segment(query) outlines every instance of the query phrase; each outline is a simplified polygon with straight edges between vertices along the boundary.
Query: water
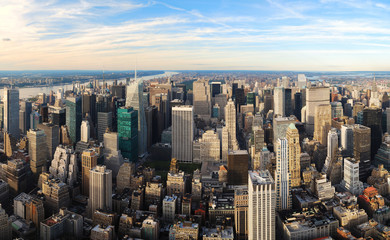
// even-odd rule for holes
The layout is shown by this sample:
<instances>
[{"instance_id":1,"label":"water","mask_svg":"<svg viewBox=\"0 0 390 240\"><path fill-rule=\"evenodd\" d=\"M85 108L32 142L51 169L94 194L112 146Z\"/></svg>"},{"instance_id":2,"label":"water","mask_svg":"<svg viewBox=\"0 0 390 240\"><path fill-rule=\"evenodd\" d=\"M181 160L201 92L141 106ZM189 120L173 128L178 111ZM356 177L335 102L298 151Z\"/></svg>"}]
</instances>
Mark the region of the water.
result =
<instances>
[{"instance_id":1,"label":"water","mask_svg":"<svg viewBox=\"0 0 390 240\"><path fill-rule=\"evenodd\" d=\"M70 83L71 84L58 85L56 86L28 87L19 88L19 98L22 99L34 97L38 95L40 93L50 94L50 91L53 91L55 94L61 87L64 91L72 89L72 84ZM146 76L142 77L143 80L150 80L156 78L164 77L168 77L179 73L177 72L163 72L165 73L161 74ZM124 78L122 79L118 79L118 84L121 83L125 83L126 79ZM105 82L109 84L113 84L114 80L106 80ZM0 96L3 97L3 93L4 93L3 89L0 89ZM84 82L86 83L82 83L82 85L85 85L90 83L88 82Z\"/></svg>"}]
</instances>

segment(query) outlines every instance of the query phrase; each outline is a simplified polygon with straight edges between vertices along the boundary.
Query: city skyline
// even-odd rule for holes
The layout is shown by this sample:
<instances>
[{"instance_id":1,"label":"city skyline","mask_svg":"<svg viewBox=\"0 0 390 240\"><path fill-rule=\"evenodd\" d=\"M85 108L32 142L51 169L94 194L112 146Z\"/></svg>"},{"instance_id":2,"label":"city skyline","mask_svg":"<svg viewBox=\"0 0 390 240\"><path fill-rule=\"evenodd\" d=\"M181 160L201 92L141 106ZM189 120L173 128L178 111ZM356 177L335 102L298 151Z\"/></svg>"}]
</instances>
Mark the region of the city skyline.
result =
<instances>
[{"instance_id":1,"label":"city skyline","mask_svg":"<svg viewBox=\"0 0 390 240\"><path fill-rule=\"evenodd\" d=\"M388 25L390 6L386 1L325 0L313 1L289 1L267 0L254 3L250 1L237 2L229 1L110 1L103 3L94 3L86 1L34 1L26 0L22 2L5 1L0 11L0 60L1 70L105 69L124 70L136 64L138 69L213 70L224 70L241 69L245 70L350 71L360 70L371 71L380 71L387 70L385 63L389 60L389 46L390 30Z\"/></svg>"}]
</instances>

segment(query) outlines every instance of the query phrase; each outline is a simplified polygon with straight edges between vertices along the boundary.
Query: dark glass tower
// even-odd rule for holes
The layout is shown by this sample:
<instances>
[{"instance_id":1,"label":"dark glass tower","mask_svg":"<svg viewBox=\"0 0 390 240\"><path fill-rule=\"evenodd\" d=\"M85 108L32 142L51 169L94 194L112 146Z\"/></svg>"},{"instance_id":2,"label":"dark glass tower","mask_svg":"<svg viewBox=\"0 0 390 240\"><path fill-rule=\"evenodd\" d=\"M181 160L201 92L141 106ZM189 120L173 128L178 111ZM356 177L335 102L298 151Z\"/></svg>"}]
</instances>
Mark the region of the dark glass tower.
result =
<instances>
[{"instance_id":1,"label":"dark glass tower","mask_svg":"<svg viewBox=\"0 0 390 240\"><path fill-rule=\"evenodd\" d=\"M295 110L294 115L299 119L297 120L301 121L301 117L302 103L302 93L298 92L297 91L294 95L295 106Z\"/></svg>"},{"instance_id":2,"label":"dark glass tower","mask_svg":"<svg viewBox=\"0 0 390 240\"><path fill-rule=\"evenodd\" d=\"M68 97L66 100L66 125L68 126L69 134L70 138L74 144L78 142L80 140L80 136L82 116L82 102L81 97L77 96L75 97Z\"/></svg>"},{"instance_id":3,"label":"dark glass tower","mask_svg":"<svg viewBox=\"0 0 390 240\"><path fill-rule=\"evenodd\" d=\"M131 161L136 161L138 156L138 112L131 107L122 107L117 110L118 117L117 118L118 125L117 128L118 128L119 148L123 156L123 157L127 158Z\"/></svg>"}]
</instances>

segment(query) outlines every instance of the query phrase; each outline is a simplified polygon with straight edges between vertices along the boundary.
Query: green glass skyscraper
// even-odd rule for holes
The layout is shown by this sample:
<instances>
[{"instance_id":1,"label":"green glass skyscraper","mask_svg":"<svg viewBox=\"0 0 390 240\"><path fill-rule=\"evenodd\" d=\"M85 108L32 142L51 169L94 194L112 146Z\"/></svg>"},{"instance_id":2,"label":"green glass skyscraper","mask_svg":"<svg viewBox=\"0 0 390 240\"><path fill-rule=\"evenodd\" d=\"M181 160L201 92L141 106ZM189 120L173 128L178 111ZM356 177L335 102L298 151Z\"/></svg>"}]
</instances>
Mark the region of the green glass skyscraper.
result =
<instances>
[{"instance_id":1,"label":"green glass skyscraper","mask_svg":"<svg viewBox=\"0 0 390 240\"><path fill-rule=\"evenodd\" d=\"M127 158L131 161L136 161L138 156L138 112L131 107L120 107L117 112L117 123L119 143L119 148L121 151L123 157Z\"/></svg>"},{"instance_id":2,"label":"green glass skyscraper","mask_svg":"<svg viewBox=\"0 0 390 240\"><path fill-rule=\"evenodd\" d=\"M73 144L76 144L80 139L81 130L82 114L82 104L81 97L77 96L75 97L68 97L66 100L66 124L68 128L70 139L72 140Z\"/></svg>"}]
</instances>

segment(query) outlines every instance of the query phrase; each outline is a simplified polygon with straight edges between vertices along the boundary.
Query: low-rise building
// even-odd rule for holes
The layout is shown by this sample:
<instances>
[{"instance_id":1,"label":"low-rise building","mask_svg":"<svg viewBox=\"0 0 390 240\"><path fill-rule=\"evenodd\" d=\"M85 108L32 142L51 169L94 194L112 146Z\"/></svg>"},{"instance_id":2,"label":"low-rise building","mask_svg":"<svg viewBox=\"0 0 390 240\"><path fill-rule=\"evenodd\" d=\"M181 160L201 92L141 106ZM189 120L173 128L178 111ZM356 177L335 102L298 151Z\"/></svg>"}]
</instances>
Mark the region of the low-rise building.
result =
<instances>
[{"instance_id":1,"label":"low-rise building","mask_svg":"<svg viewBox=\"0 0 390 240\"><path fill-rule=\"evenodd\" d=\"M182 240L186 239L197 240L199 239L199 225L190 221L186 221L182 222L180 221L171 226L169 232L169 240Z\"/></svg>"}]
</instances>

